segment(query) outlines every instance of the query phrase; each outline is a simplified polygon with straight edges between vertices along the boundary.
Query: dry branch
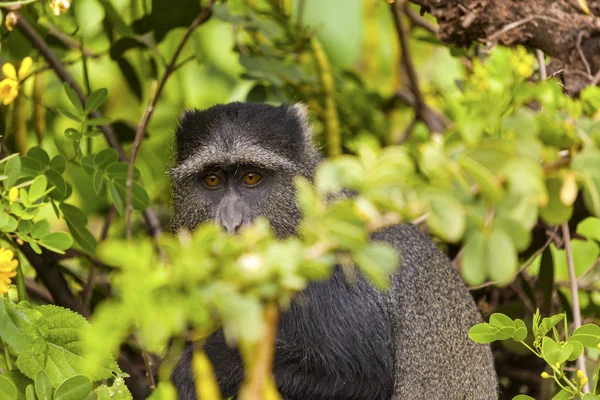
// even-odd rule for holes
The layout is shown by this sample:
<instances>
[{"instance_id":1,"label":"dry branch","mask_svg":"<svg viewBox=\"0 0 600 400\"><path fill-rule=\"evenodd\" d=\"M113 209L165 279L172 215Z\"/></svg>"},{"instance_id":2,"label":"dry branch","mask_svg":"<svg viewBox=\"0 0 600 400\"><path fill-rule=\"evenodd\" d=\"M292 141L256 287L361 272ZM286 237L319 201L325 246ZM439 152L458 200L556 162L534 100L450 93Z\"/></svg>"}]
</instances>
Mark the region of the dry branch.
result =
<instances>
[{"instance_id":1,"label":"dry branch","mask_svg":"<svg viewBox=\"0 0 600 400\"><path fill-rule=\"evenodd\" d=\"M588 0L587 3L593 15L587 15L572 0L530 0L518 1L478 0L409 0L435 16L439 25L438 36L445 44L466 47L475 42L513 46L520 44L538 49L563 63L563 80L569 94L574 95L590 84L600 69L600 17L600 0Z\"/></svg>"}]
</instances>

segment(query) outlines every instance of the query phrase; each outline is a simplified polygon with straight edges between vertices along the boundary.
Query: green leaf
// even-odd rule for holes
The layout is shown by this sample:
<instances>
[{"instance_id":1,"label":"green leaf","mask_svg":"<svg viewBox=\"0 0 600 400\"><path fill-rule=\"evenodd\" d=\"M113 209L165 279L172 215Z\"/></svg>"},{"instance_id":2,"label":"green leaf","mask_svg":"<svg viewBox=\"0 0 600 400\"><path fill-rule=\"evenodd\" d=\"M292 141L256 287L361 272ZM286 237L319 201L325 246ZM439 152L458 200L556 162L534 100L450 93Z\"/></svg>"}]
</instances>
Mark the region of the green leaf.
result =
<instances>
[{"instance_id":1,"label":"green leaf","mask_svg":"<svg viewBox=\"0 0 600 400\"><path fill-rule=\"evenodd\" d=\"M111 196L112 197L116 208L120 215L124 215L125 211L126 189L126 179L120 178L113 178L109 184ZM144 210L149 206L150 200L144 188L135 182L132 182L132 206L134 210Z\"/></svg>"},{"instance_id":2,"label":"green leaf","mask_svg":"<svg viewBox=\"0 0 600 400\"><path fill-rule=\"evenodd\" d=\"M468 334L471 339L477 343L485 344L486 343L490 343L496 340L495 334L498 330L498 329L486 323L481 323L474 326L469 330Z\"/></svg>"},{"instance_id":3,"label":"green leaf","mask_svg":"<svg viewBox=\"0 0 600 400\"><path fill-rule=\"evenodd\" d=\"M370 281L376 286L381 289L389 287L389 278L391 273L395 270L398 265L399 259L397 252L390 245L382 243L369 243L360 250L353 252L353 256L361 270Z\"/></svg>"},{"instance_id":4,"label":"green leaf","mask_svg":"<svg viewBox=\"0 0 600 400\"><path fill-rule=\"evenodd\" d=\"M106 100L108 96L108 90L104 87L93 92L89 97L86 102L85 109L85 113L88 114L98 109Z\"/></svg>"},{"instance_id":5,"label":"green leaf","mask_svg":"<svg viewBox=\"0 0 600 400\"><path fill-rule=\"evenodd\" d=\"M84 373L84 364L83 349L81 342L83 332L89 325L85 318L78 314L67 309L50 305L35 308L42 317L42 322L46 325L45 337L47 348L46 352L35 354L21 354L17 360L16 365L26 376L35 377L40 370L47 373L53 386L58 388L64 381L73 376ZM111 378L115 373L121 373L113 358L109 354L94 373L87 375L93 381Z\"/></svg>"},{"instance_id":6,"label":"green leaf","mask_svg":"<svg viewBox=\"0 0 600 400\"><path fill-rule=\"evenodd\" d=\"M18 352L22 354L34 353L38 354L42 353L45 347L44 339L36 325L23 311L20 307L9 301L4 298L0 298L0 336L12 347Z\"/></svg>"},{"instance_id":7,"label":"green leaf","mask_svg":"<svg viewBox=\"0 0 600 400\"><path fill-rule=\"evenodd\" d=\"M86 173L90 175L94 173L95 168L94 167L94 156L90 154L87 155L83 157L82 156L81 163L82 167Z\"/></svg>"},{"instance_id":8,"label":"green leaf","mask_svg":"<svg viewBox=\"0 0 600 400\"><path fill-rule=\"evenodd\" d=\"M496 340L507 340L512 338L514 333L515 333L516 329L513 327L505 326L507 327L500 328L496 331L495 336Z\"/></svg>"},{"instance_id":9,"label":"green leaf","mask_svg":"<svg viewBox=\"0 0 600 400\"><path fill-rule=\"evenodd\" d=\"M106 185L107 181L104 177L104 172L102 169L98 169L94 171L93 180L93 186L95 193L99 196L104 196L106 192Z\"/></svg>"},{"instance_id":10,"label":"green leaf","mask_svg":"<svg viewBox=\"0 0 600 400\"><path fill-rule=\"evenodd\" d=\"M4 170L4 174L9 177L4 181L4 187L8 189L14 186L17 182L20 176L21 170L21 157L14 157L7 162Z\"/></svg>"},{"instance_id":11,"label":"green leaf","mask_svg":"<svg viewBox=\"0 0 600 400\"><path fill-rule=\"evenodd\" d=\"M500 313L494 313L490 316L489 323L491 325L499 328L508 327L515 328L516 326L515 322L509 317L504 314Z\"/></svg>"},{"instance_id":12,"label":"green leaf","mask_svg":"<svg viewBox=\"0 0 600 400\"><path fill-rule=\"evenodd\" d=\"M33 225L30 231L30 236L34 238L34 239L38 239L49 232L50 226L49 222L45 219L38 221L34 224Z\"/></svg>"},{"instance_id":13,"label":"green leaf","mask_svg":"<svg viewBox=\"0 0 600 400\"><path fill-rule=\"evenodd\" d=\"M129 163L125 162L119 162L109 165L106 169L106 174L110 179L115 178L127 178L128 174ZM140 173L136 166L134 168L133 180L136 181L140 178Z\"/></svg>"},{"instance_id":14,"label":"green leaf","mask_svg":"<svg viewBox=\"0 0 600 400\"><path fill-rule=\"evenodd\" d=\"M501 184L498 178L487 168L473 159L468 157L464 157L459 162L460 165L477 184L482 193L491 200L495 202L501 200L503 196L503 192Z\"/></svg>"},{"instance_id":15,"label":"green leaf","mask_svg":"<svg viewBox=\"0 0 600 400\"><path fill-rule=\"evenodd\" d=\"M17 396L18 394L17 389L13 383L9 379L4 376L0 375L0 398L8 400L17 400Z\"/></svg>"},{"instance_id":16,"label":"green leaf","mask_svg":"<svg viewBox=\"0 0 600 400\"><path fill-rule=\"evenodd\" d=\"M50 163L50 159L46 151L41 148L42 147L37 146L30 148L27 153L27 156L32 158L38 161L42 166L44 168L48 167L49 163Z\"/></svg>"},{"instance_id":17,"label":"green leaf","mask_svg":"<svg viewBox=\"0 0 600 400\"><path fill-rule=\"evenodd\" d=\"M584 346L593 348L597 346L600 342L600 326L593 324L585 324L575 330L569 338L569 342L574 341L581 343Z\"/></svg>"},{"instance_id":18,"label":"green leaf","mask_svg":"<svg viewBox=\"0 0 600 400\"><path fill-rule=\"evenodd\" d=\"M20 220L18 223L18 229L19 233L26 235L29 234L33 224L32 223L30 220Z\"/></svg>"},{"instance_id":19,"label":"green leaf","mask_svg":"<svg viewBox=\"0 0 600 400\"><path fill-rule=\"evenodd\" d=\"M80 114L83 114L84 110L82 103L78 95L74 89L66 82L63 84L63 88L70 102Z\"/></svg>"},{"instance_id":20,"label":"green leaf","mask_svg":"<svg viewBox=\"0 0 600 400\"><path fill-rule=\"evenodd\" d=\"M27 156L23 156L21 159L21 171L23 176L32 177L36 177L44 172L44 168L39 161L31 157Z\"/></svg>"},{"instance_id":21,"label":"green leaf","mask_svg":"<svg viewBox=\"0 0 600 400\"><path fill-rule=\"evenodd\" d=\"M573 346L568 343L562 346L561 346L549 337L543 337L542 348L542 355L544 359L547 363L554 366L557 362L561 364L568 360L573 350Z\"/></svg>"},{"instance_id":22,"label":"green leaf","mask_svg":"<svg viewBox=\"0 0 600 400\"><path fill-rule=\"evenodd\" d=\"M590 393L588 393L584 395L582 400L600 400L600 396Z\"/></svg>"},{"instance_id":23,"label":"green leaf","mask_svg":"<svg viewBox=\"0 0 600 400\"><path fill-rule=\"evenodd\" d=\"M28 196L29 194L29 202L34 203L38 200L44 197L48 182L46 177L43 175L38 175L34 180L32 184L29 189Z\"/></svg>"},{"instance_id":24,"label":"green leaf","mask_svg":"<svg viewBox=\"0 0 600 400\"><path fill-rule=\"evenodd\" d=\"M66 137L71 140L76 141L77 141L81 140L82 136L82 134L79 130L72 128L67 128L64 132L65 137Z\"/></svg>"},{"instance_id":25,"label":"green leaf","mask_svg":"<svg viewBox=\"0 0 600 400\"><path fill-rule=\"evenodd\" d=\"M487 241L485 235L479 231L475 231L470 237L465 247L461 260L461 274L466 283L472 286L476 286L485 282L488 272L487 268L486 255Z\"/></svg>"},{"instance_id":26,"label":"green leaf","mask_svg":"<svg viewBox=\"0 0 600 400\"><path fill-rule=\"evenodd\" d=\"M87 126L93 127L98 126L107 125L111 123L111 119L107 117L100 117L98 118L94 118L90 119L86 122ZM96 136L96 134L92 133L91 134L92 136ZM89 136L90 134L91 133L86 134Z\"/></svg>"},{"instance_id":27,"label":"green leaf","mask_svg":"<svg viewBox=\"0 0 600 400\"><path fill-rule=\"evenodd\" d=\"M572 399L572 397L571 392L566 390L567 389L561 389L553 398L552 396L552 400L568 400Z\"/></svg>"},{"instance_id":28,"label":"green leaf","mask_svg":"<svg viewBox=\"0 0 600 400\"><path fill-rule=\"evenodd\" d=\"M428 224L434 234L446 241L453 243L461 239L464 233L466 225L466 213L464 207L458 200L448 193L436 190L428 193L430 208L430 215L428 219Z\"/></svg>"},{"instance_id":29,"label":"green leaf","mask_svg":"<svg viewBox=\"0 0 600 400\"><path fill-rule=\"evenodd\" d=\"M49 168L50 168L61 174L65 172L67 164L65 157L59 154L53 158L52 159L49 164Z\"/></svg>"},{"instance_id":30,"label":"green leaf","mask_svg":"<svg viewBox=\"0 0 600 400\"><path fill-rule=\"evenodd\" d=\"M62 115L76 122L81 123L83 119L82 116L78 116L72 112L61 107L57 107L57 111Z\"/></svg>"},{"instance_id":31,"label":"green leaf","mask_svg":"<svg viewBox=\"0 0 600 400\"><path fill-rule=\"evenodd\" d=\"M553 225L558 225L570 219L573 212L573 206L563 204L560 199L560 192L563 182L561 178L551 178L546 180L546 184L548 192L548 204L540 209L540 215L545 221Z\"/></svg>"},{"instance_id":32,"label":"green leaf","mask_svg":"<svg viewBox=\"0 0 600 400\"><path fill-rule=\"evenodd\" d=\"M578 224L576 232L580 235L586 237L587 239L591 239L600 242L600 218L588 217Z\"/></svg>"},{"instance_id":33,"label":"green leaf","mask_svg":"<svg viewBox=\"0 0 600 400\"><path fill-rule=\"evenodd\" d=\"M64 254L64 251L72 246L73 240L69 234L65 232L54 232L42 236L39 240L39 244L44 247L52 251L60 254Z\"/></svg>"},{"instance_id":34,"label":"green leaf","mask_svg":"<svg viewBox=\"0 0 600 400\"><path fill-rule=\"evenodd\" d=\"M575 361L582 354L584 350L584 346L579 342L575 341L570 341L569 339L569 345L570 343L573 347L573 351L569 357L567 361Z\"/></svg>"},{"instance_id":35,"label":"green leaf","mask_svg":"<svg viewBox=\"0 0 600 400\"><path fill-rule=\"evenodd\" d=\"M114 149L110 148L109 149L105 149L96 154L94 158L94 163L95 167L99 169L103 169L110 165L110 164L114 163L118 161L118 154Z\"/></svg>"},{"instance_id":36,"label":"green leaf","mask_svg":"<svg viewBox=\"0 0 600 400\"><path fill-rule=\"evenodd\" d=\"M76 375L71 377L61 384L57 389L53 400L82 400L91 392L92 388L92 382L87 376L81 375Z\"/></svg>"},{"instance_id":37,"label":"green leaf","mask_svg":"<svg viewBox=\"0 0 600 400\"><path fill-rule=\"evenodd\" d=\"M513 396L513 400L535 400L534 398L526 395L518 395L514 397Z\"/></svg>"},{"instance_id":38,"label":"green leaf","mask_svg":"<svg viewBox=\"0 0 600 400\"><path fill-rule=\"evenodd\" d=\"M97 242L94 236L86 229L87 221L87 216L78 208L68 204L60 204L60 210L63 215L72 234L74 239L81 247L85 252L92 255L96 253Z\"/></svg>"},{"instance_id":39,"label":"green leaf","mask_svg":"<svg viewBox=\"0 0 600 400\"><path fill-rule=\"evenodd\" d=\"M512 339L517 342L522 342L526 339L527 335L527 329L523 327L519 327L513 332Z\"/></svg>"},{"instance_id":40,"label":"green leaf","mask_svg":"<svg viewBox=\"0 0 600 400\"><path fill-rule=\"evenodd\" d=\"M494 226L487 242L486 258L490 279L501 284L507 283L517 270L518 266L518 259L516 249L510 237L501 229Z\"/></svg>"},{"instance_id":41,"label":"green leaf","mask_svg":"<svg viewBox=\"0 0 600 400\"><path fill-rule=\"evenodd\" d=\"M34 386L30 384L26 388L25 395L25 399L28 400L37 400L36 394L35 393Z\"/></svg>"},{"instance_id":42,"label":"green leaf","mask_svg":"<svg viewBox=\"0 0 600 400\"><path fill-rule=\"evenodd\" d=\"M543 319L541 325L543 329L547 332L559 323L563 321L566 317L566 313L562 313L550 317L544 318Z\"/></svg>"},{"instance_id":43,"label":"green leaf","mask_svg":"<svg viewBox=\"0 0 600 400\"><path fill-rule=\"evenodd\" d=\"M595 216L600 217L600 179L597 175L593 175L588 171L582 173L583 184L584 186L583 195L586 206Z\"/></svg>"},{"instance_id":44,"label":"green leaf","mask_svg":"<svg viewBox=\"0 0 600 400\"><path fill-rule=\"evenodd\" d=\"M52 400L52 396L53 388L51 381L48 375L44 371L40 371L36 374L35 381L35 392L38 400Z\"/></svg>"},{"instance_id":45,"label":"green leaf","mask_svg":"<svg viewBox=\"0 0 600 400\"><path fill-rule=\"evenodd\" d=\"M62 201L67 198L69 193L68 190L67 183L61 174L57 171L53 169L49 169L45 171L45 175L50 185L54 189L48 194L51 198L58 201Z\"/></svg>"}]
</instances>

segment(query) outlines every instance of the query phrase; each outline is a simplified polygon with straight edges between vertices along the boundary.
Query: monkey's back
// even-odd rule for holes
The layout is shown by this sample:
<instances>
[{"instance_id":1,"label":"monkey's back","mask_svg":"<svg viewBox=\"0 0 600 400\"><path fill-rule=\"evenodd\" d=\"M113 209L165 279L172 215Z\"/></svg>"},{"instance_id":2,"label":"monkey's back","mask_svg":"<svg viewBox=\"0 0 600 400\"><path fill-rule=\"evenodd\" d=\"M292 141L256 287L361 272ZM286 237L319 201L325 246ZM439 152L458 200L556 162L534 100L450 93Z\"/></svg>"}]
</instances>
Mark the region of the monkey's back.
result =
<instances>
[{"instance_id":1,"label":"monkey's back","mask_svg":"<svg viewBox=\"0 0 600 400\"><path fill-rule=\"evenodd\" d=\"M490 346L475 343L467 336L470 327L483 321L467 288L444 254L423 234L411 224L404 224L386 229L375 234L373 240L387 242L394 246L402 258L401 268L393 278L390 290L384 293L388 303L391 322L396 374L393 400L409 399L485 400L498 398L497 378Z\"/></svg>"}]
</instances>

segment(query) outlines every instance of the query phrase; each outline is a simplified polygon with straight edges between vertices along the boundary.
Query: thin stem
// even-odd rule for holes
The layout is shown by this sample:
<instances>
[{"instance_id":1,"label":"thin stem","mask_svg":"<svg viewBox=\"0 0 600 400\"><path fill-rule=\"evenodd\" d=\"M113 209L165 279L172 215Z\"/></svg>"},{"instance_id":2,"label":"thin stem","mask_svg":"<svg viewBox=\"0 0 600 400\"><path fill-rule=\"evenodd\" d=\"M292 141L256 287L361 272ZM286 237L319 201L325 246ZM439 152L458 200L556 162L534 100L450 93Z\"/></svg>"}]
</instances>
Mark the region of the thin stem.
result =
<instances>
[{"instance_id":1,"label":"thin stem","mask_svg":"<svg viewBox=\"0 0 600 400\"><path fill-rule=\"evenodd\" d=\"M16 284L17 288L18 300L19 302L28 300L27 299L27 294L26 287L23 274L20 259L17 268Z\"/></svg>"},{"instance_id":2,"label":"thin stem","mask_svg":"<svg viewBox=\"0 0 600 400\"><path fill-rule=\"evenodd\" d=\"M594 394L598 394L597 389L598 391L598 383L600 380L600 362L599 362L595 372L595 378L593 391L592 393Z\"/></svg>"},{"instance_id":3,"label":"thin stem","mask_svg":"<svg viewBox=\"0 0 600 400\"><path fill-rule=\"evenodd\" d=\"M66 70L61 62L35 30L29 24L25 19L18 17L16 25L45 59L61 80L68 83L76 92L84 105L87 99L73 78ZM120 160L124 162L128 160L111 126L109 125L103 125L98 127L103 133L110 146L116 150ZM147 208L143 213L144 219L151 235L156 238L161 234L161 228L159 220L156 214L152 208ZM97 110L89 115L93 118L98 118L102 115ZM146 127L144 126L141 130L143 135ZM211 0L210 6L215 3ZM179 48L176 55L180 52Z\"/></svg>"},{"instance_id":4,"label":"thin stem","mask_svg":"<svg viewBox=\"0 0 600 400\"><path fill-rule=\"evenodd\" d=\"M187 42L196 28L209 19L216 0L210 0L208 4L204 7L188 28L185 34L167 66L162 78L156 88L155 93L151 93L148 105L140 123L137 128L129 160L128 176L126 183L126 224L127 238L131 239L131 222L132 200L132 186L134 171L135 160L140 147L147 127L150 121L157 103L162 93L168 79L176 68L178 58L184 47Z\"/></svg>"},{"instance_id":5,"label":"thin stem","mask_svg":"<svg viewBox=\"0 0 600 400\"><path fill-rule=\"evenodd\" d=\"M571 238L568 223L565 222L561 225L564 243L564 248L566 253L567 261L572 302L572 309L574 328L575 330L581 326L581 317L578 293L578 288L576 276L572 249L571 244ZM578 368L585 372L586 371L585 360L585 353L584 351L577 360L577 364ZM588 383L582 387L583 393L589 393L589 385Z\"/></svg>"},{"instance_id":6,"label":"thin stem","mask_svg":"<svg viewBox=\"0 0 600 400\"><path fill-rule=\"evenodd\" d=\"M0 2L0 8L9 8L11 7L25 5L33 3L38 1L40 0L22 0L18 1L12 1Z\"/></svg>"},{"instance_id":7,"label":"thin stem","mask_svg":"<svg viewBox=\"0 0 600 400\"><path fill-rule=\"evenodd\" d=\"M339 121L337 111L337 107L335 99L335 88L334 79L330 64L327 58L325 51L317 38L314 35L311 40L311 43L324 97L325 105L325 120L327 140L328 153L330 157L335 157L341 155L342 151L341 136Z\"/></svg>"},{"instance_id":8,"label":"thin stem","mask_svg":"<svg viewBox=\"0 0 600 400\"><path fill-rule=\"evenodd\" d=\"M7 344L6 343L1 337L0 340L0 344L2 345L4 354L5 362L7 367L9 371L13 369L12 359L11 359Z\"/></svg>"},{"instance_id":9,"label":"thin stem","mask_svg":"<svg viewBox=\"0 0 600 400\"><path fill-rule=\"evenodd\" d=\"M252 358L251 363L246 380L240 392L240 399L245 400L265 399L265 390L272 381L272 368L277 327L279 316L279 311L277 307L274 303L270 303L265 306L264 313L264 319L266 327L264 336L256 348Z\"/></svg>"},{"instance_id":10,"label":"thin stem","mask_svg":"<svg viewBox=\"0 0 600 400\"><path fill-rule=\"evenodd\" d=\"M401 49L401 63L406 73L410 84L409 87L415 99L414 107L416 116L427 125L428 129L432 132L443 132L445 128L443 121L439 118L430 110L425 101L422 93L419 87L418 79L411 53L408 36L404 26L402 15L402 11L403 1L398 1L390 5L392 12L397 34Z\"/></svg>"}]
</instances>

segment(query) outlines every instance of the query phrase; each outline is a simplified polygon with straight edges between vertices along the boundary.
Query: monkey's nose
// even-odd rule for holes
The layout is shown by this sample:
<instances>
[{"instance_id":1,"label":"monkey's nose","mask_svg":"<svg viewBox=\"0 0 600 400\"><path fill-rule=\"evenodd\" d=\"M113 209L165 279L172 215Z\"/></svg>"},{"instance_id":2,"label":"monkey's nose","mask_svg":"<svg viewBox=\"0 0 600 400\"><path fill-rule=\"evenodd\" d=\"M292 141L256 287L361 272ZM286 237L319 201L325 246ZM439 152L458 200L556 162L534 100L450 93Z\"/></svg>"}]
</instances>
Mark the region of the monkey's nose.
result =
<instances>
[{"instance_id":1,"label":"monkey's nose","mask_svg":"<svg viewBox=\"0 0 600 400\"><path fill-rule=\"evenodd\" d=\"M238 234L243 222L243 214L238 207L229 206L222 209L220 215L220 225L231 235Z\"/></svg>"},{"instance_id":2,"label":"monkey's nose","mask_svg":"<svg viewBox=\"0 0 600 400\"><path fill-rule=\"evenodd\" d=\"M241 227L242 225L241 220L241 218L239 222L235 221L222 221L222 225L224 229L229 233L227 234L233 235L238 234Z\"/></svg>"}]
</instances>

